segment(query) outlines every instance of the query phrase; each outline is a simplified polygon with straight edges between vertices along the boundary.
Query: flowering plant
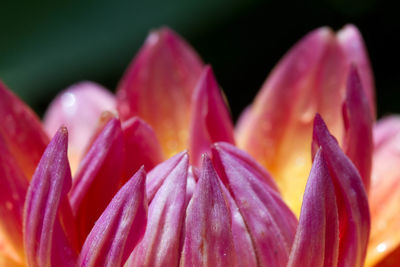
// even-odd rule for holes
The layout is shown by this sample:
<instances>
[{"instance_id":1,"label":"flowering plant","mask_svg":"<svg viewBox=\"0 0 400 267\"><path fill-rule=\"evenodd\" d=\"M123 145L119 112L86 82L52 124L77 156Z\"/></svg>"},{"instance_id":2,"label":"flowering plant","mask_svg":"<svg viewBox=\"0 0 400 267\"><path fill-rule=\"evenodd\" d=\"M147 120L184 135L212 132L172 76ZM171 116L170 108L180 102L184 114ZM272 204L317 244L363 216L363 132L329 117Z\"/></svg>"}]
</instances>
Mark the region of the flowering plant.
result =
<instances>
[{"instance_id":1,"label":"flowering plant","mask_svg":"<svg viewBox=\"0 0 400 267\"><path fill-rule=\"evenodd\" d=\"M233 126L226 102L210 66L204 64L194 50L175 33L166 28L152 32L120 82L115 96L97 84L86 82L77 84L61 93L49 107L42 124L33 112L0 82L0 175L0 264L6 266L291 266L394 266L400 259L400 218L398 214L400 191L399 153L400 121L396 116L375 123L374 83L368 57L360 34L354 26L348 25L335 34L329 28L320 28L310 33L292 48L271 73L254 102L243 113L237 125Z\"/></svg>"}]
</instances>

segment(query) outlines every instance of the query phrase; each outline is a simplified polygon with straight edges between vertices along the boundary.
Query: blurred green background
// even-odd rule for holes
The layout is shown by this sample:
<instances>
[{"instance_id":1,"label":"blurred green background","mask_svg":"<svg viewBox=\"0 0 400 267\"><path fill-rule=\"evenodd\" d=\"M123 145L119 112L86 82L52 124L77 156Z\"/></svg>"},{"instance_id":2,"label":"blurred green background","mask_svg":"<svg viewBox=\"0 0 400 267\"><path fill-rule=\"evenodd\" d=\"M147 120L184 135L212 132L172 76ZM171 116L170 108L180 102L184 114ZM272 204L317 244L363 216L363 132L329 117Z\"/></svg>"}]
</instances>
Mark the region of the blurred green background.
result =
<instances>
[{"instance_id":1,"label":"blurred green background","mask_svg":"<svg viewBox=\"0 0 400 267\"><path fill-rule=\"evenodd\" d=\"M206 62L211 64L229 100L235 119L245 106L250 103L269 72L285 52L300 38L309 31L320 26L327 25L337 30L347 23L354 23L359 27L366 41L375 74L379 116L391 113L400 113L400 67L399 45L400 21L395 2L372 0L356 1L336 0L314 1L310 0L293 2L275 1L242 0L164 1L160 0L146 1L19 1L1 2L0 13L0 78L41 115L57 92L78 81L92 80L114 90L124 70L138 50L150 30L165 25L174 29L190 42Z\"/></svg>"}]
</instances>

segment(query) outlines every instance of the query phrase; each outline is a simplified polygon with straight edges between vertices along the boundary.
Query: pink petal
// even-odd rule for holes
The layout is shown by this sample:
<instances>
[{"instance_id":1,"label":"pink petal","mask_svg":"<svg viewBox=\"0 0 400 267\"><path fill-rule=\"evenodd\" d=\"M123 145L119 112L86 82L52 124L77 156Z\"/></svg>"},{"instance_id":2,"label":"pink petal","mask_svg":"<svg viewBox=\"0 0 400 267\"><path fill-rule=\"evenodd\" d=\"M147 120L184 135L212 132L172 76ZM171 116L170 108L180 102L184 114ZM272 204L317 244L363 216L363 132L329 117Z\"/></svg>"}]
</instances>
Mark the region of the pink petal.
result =
<instances>
[{"instance_id":1,"label":"pink petal","mask_svg":"<svg viewBox=\"0 0 400 267\"><path fill-rule=\"evenodd\" d=\"M329 132L322 118L317 114L314 123L313 147L314 151L318 147L322 147L322 156L327 165L334 184L338 206L340 237L338 266L363 266L369 237L370 227L370 217L367 196L360 176L356 168L350 160L341 150L336 140Z\"/></svg>"},{"instance_id":2,"label":"pink petal","mask_svg":"<svg viewBox=\"0 0 400 267\"><path fill-rule=\"evenodd\" d=\"M399 211L400 195L400 116L396 115L381 119L374 127L374 147L372 177L369 198L371 217L371 230L366 263L372 266L389 266L390 260L395 262L396 258L400 260L400 231L398 230L400 225L400 215Z\"/></svg>"},{"instance_id":3,"label":"pink petal","mask_svg":"<svg viewBox=\"0 0 400 267\"><path fill-rule=\"evenodd\" d=\"M162 28L149 34L144 45L127 70L119 85L117 94L118 108L122 120L126 120L133 116L138 116L146 121L155 131L166 156L171 156L185 149L187 146L192 94L203 68L203 64L194 50L174 32L167 28Z\"/></svg>"},{"instance_id":4,"label":"pink petal","mask_svg":"<svg viewBox=\"0 0 400 267\"><path fill-rule=\"evenodd\" d=\"M361 34L357 28L353 25L349 24L344 27L337 34L337 39L340 45L346 56L347 60L349 64L347 65L353 64L357 66L364 91L368 101L371 113L374 119L376 115L375 98L375 88L373 75L371 66L366 48Z\"/></svg>"},{"instance_id":5,"label":"pink petal","mask_svg":"<svg viewBox=\"0 0 400 267\"><path fill-rule=\"evenodd\" d=\"M367 193L369 189L371 171L373 147L372 132L372 126L373 122L369 107L368 101L364 93L358 73L356 68L353 65L350 70L347 86L346 99L343 108L343 114L345 126L345 133L343 146L343 150L352 161L357 168L363 180Z\"/></svg>"},{"instance_id":6,"label":"pink petal","mask_svg":"<svg viewBox=\"0 0 400 267\"><path fill-rule=\"evenodd\" d=\"M71 186L71 175L67 155L67 132L66 128L60 128L46 149L33 177L29 187L25 203L23 220L25 253L27 258L28 266L74 266L76 259L76 252L72 247L70 242L73 238L72 223L72 218L66 219L70 214L61 214L66 210L70 209L67 194Z\"/></svg>"},{"instance_id":7,"label":"pink petal","mask_svg":"<svg viewBox=\"0 0 400 267\"><path fill-rule=\"evenodd\" d=\"M209 158L204 156L201 175L192 198L187 209L185 225L185 235L180 266L219 266L223 267L228 266L234 266L235 262L235 253L233 244L231 228L230 213L225 201L219 185L219 179L215 171Z\"/></svg>"},{"instance_id":8,"label":"pink petal","mask_svg":"<svg viewBox=\"0 0 400 267\"><path fill-rule=\"evenodd\" d=\"M110 120L96 140L89 151L84 158L78 170L70 193L70 197L72 208L77 220L79 244L82 244L97 220L118 190L121 184L122 173L124 164L123 145L123 136L120 123L117 119Z\"/></svg>"},{"instance_id":9,"label":"pink petal","mask_svg":"<svg viewBox=\"0 0 400 267\"><path fill-rule=\"evenodd\" d=\"M116 111L116 105L114 96L108 91L100 85L90 82L81 82L68 88L61 93L53 100L44 117L44 124L47 131L51 136L56 132L59 127L63 125L67 127L69 132L69 157L74 170L83 154L85 148L96 128L98 120L103 111Z\"/></svg>"},{"instance_id":10,"label":"pink petal","mask_svg":"<svg viewBox=\"0 0 400 267\"><path fill-rule=\"evenodd\" d=\"M27 106L16 96L0 81L0 116L3 120L0 124L0 134L4 140L10 152L17 161L19 167L24 173L26 177L30 180L41 157L49 141L48 137L44 131L39 120L32 110Z\"/></svg>"},{"instance_id":11,"label":"pink petal","mask_svg":"<svg viewBox=\"0 0 400 267\"><path fill-rule=\"evenodd\" d=\"M331 266L336 267L338 262L339 242L339 224L334 185L332 182L329 171L323 158L321 151L318 151L315 157L309 178L306 187L299 221L289 260L288 266L293 267L300 266L327 267Z\"/></svg>"},{"instance_id":12,"label":"pink petal","mask_svg":"<svg viewBox=\"0 0 400 267\"><path fill-rule=\"evenodd\" d=\"M146 231L142 240L131 254L128 266L150 266L154 267L161 266L178 266L180 255L180 243L182 227L184 222L186 203L186 191L188 172L188 157L186 153L173 170L168 175L150 203L148 215L148 222Z\"/></svg>"},{"instance_id":13,"label":"pink petal","mask_svg":"<svg viewBox=\"0 0 400 267\"><path fill-rule=\"evenodd\" d=\"M124 144L126 156L126 172L125 177L129 178L143 165L148 172L150 170L163 160L164 157L162 153L161 147L153 130L150 126L138 117L135 117L128 120L122 124L123 133L124 135Z\"/></svg>"},{"instance_id":14,"label":"pink petal","mask_svg":"<svg viewBox=\"0 0 400 267\"><path fill-rule=\"evenodd\" d=\"M212 70L210 66L206 66L203 71L193 95L192 102L192 115L189 136L189 151L192 164L199 166L201 162L201 155L210 151L211 144L218 141L223 141L234 144L232 121L219 87L216 81Z\"/></svg>"},{"instance_id":15,"label":"pink petal","mask_svg":"<svg viewBox=\"0 0 400 267\"><path fill-rule=\"evenodd\" d=\"M22 232L22 223L24 202L28 186L28 182L24 174L23 174L16 161L7 148L0 134L0 230L5 236L2 238L6 238L6 245L11 245L12 249L23 259ZM0 251L2 246L0 245Z\"/></svg>"},{"instance_id":16,"label":"pink petal","mask_svg":"<svg viewBox=\"0 0 400 267\"><path fill-rule=\"evenodd\" d=\"M146 174L142 167L119 191L98 220L84 243L79 260L79 266L107 266L111 263L115 266L122 266L125 262L132 251L143 235L146 227L147 217L147 200L145 194L145 182Z\"/></svg>"},{"instance_id":17,"label":"pink petal","mask_svg":"<svg viewBox=\"0 0 400 267\"><path fill-rule=\"evenodd\" d=\"M294 215L284 203L276 191L269 187L267 183L261 179L249 169L242 165L235 155L224 149L224 146L231 146L227 144L221 145L217 143L213 148L213 162L219 175L229 189L237 205L250 233L257 256L258 262L260 266L284 266L287 262L291 246L295 233L297 224L297 220Z\"/></svg>"}]
</instances>

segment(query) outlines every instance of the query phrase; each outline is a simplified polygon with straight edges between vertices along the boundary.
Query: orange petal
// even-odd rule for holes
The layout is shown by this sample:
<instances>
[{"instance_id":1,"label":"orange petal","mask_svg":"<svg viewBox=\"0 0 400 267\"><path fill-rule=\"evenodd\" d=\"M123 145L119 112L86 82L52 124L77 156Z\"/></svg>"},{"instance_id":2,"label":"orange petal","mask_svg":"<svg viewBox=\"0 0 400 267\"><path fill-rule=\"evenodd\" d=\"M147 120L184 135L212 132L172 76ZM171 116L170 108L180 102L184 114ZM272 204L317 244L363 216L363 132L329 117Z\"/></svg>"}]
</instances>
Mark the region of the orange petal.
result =
<instances>
[{"instance_id":1,"label":"orange petal","mask_svg":"<svg viewBox=\"0 0 400 267\"><path fill-rule=\"evenodd\" d=\"M175 33L167 28L163 28L150 34L140 52L129 67L121 81L117 92L118 110L122 120L126 120L133 116L138 116L146 121L155 131L162 145L164 154L169 157L183 150L187 147L191 100L193 91L200 76L203 66L201 60L193 49Z\"/></svg>"},{"instance_id":2,"label":"orange petal","mask_svg":"<svg viewBox=\"0 0 400 267\"><path fill-rule=\"evenodd\" d=\"M400 214L399 210L400 206L400 172L399 168L400 162L400 116L393 116L384 119L378 122L374 129L374 149L371 186L369 196L372 219L371 234L367 257L367 266L372 266L386 257L392 258L396 258L394 250L399 251L400 243ZM397 259L400 259L399 252L397 252Z\"/></svg>"},{"instance_id":3,"label":"orange petal","mask_svg":"<svg viewBox=\"0 0 400 267\"><path fill-rule=\"evenodd\" d=\"M44 131L39 120L32 110L27 106L16 96L0 81L0 118L2 118L2 122L0 124L0 134L3 138L10 152L15 158L26 177L30 180L41 157L45 148L49 141L48 137Z\"/></svg>"}]
</instances>

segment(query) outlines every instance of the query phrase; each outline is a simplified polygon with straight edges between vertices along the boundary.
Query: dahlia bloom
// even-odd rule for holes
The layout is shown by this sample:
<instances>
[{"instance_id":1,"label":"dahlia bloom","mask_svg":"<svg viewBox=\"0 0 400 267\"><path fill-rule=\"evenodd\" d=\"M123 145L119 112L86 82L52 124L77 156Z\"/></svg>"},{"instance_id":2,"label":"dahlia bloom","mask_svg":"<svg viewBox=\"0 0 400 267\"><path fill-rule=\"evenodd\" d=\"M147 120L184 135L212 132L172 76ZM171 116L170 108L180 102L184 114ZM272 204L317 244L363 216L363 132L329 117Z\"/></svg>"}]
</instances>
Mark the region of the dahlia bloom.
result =
<instances>
[{"instance_id":1,"label":"dahlia bloom","mask_svg":"<svg viewBox=\"0 0 400 267\"><path fill-rule=\"evenodd\" d=\"M386 119L373 126L375 118L374 89L372 73L361 36L356 28L350 24L336 34L329 29L320 28L307 35L285 56L270 75L253 104L246 109L234 129L226 103L210 66L205 65L189 45L172 31L165 28L152 32L120 82L115 96L97 84L86 82L75 85L60 94L49 107L42 124L29 108L0 83L0 116L4 121L0 128L0 265L8 266L275 266L395 266L400 256L399 217L397 211L400 194L399 173L396 168L399 157L400 120L396 117Z\"/></svg>"}]
</instances>

